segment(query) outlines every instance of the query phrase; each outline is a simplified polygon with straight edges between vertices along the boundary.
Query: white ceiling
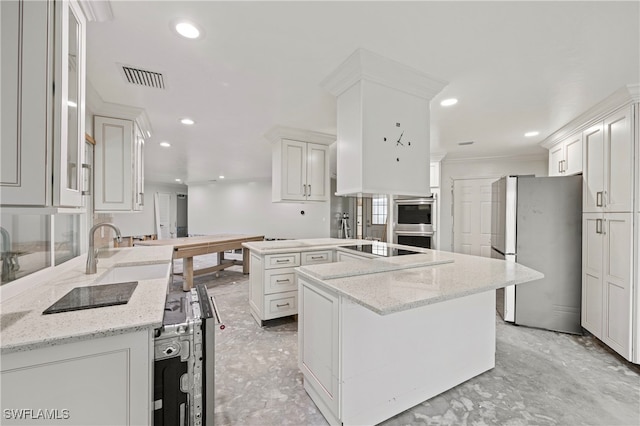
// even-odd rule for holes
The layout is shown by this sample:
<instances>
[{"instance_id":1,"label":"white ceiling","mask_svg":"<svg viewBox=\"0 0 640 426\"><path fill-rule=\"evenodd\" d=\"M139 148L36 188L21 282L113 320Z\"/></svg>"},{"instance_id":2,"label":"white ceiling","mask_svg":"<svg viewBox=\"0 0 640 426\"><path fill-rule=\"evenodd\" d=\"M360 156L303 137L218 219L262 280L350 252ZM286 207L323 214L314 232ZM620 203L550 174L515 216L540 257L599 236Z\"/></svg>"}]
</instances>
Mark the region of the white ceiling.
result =
<instances>
[{"instance_id":1,"label":"white ceiling","mask_svg":"<svg viewBox=\"0 0 640 426\"><path fill-rule=\"evenodd\" d=\"M113 20L88 23L87 77L103 101L145 109L153 134L146 144L146 179L158 182L204 182L224 174L228 180L271 177L271 148L264 135L274 124L336 134L336 99L320 87L320 82L358 48L365 48L450 83L431 103L431 150L451 158L464 158L542 153L538 142L625 84L640 82L640 2L366 2L325 2L111 1ZM139 87L126 83L116 64L125 64L164 74L167 90ZM204 38L196 40L181 39L170 26L178 18L188 18L205 30ZM445 109L438 104L447 97L458 97L459 104ZM197 121L189 128L178 121L185 116ZM538 130L538 137L524 138L525 131ZM161 141L171 142L171 148L159 147ZM464 141L476 141L472 146L458 146Z\"/></svg>"}]
</instances>

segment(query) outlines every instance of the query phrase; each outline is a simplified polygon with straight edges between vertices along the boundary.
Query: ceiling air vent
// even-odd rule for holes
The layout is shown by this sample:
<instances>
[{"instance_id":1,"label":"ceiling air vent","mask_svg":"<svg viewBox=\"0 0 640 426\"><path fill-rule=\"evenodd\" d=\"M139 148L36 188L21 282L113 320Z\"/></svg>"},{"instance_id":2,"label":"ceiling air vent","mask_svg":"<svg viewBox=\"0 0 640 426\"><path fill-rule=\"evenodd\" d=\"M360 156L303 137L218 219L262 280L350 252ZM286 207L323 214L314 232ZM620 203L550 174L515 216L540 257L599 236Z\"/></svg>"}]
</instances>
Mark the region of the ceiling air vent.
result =
<instances>
[{"instance_id":1,"label":"ceiling air vent","mask_svg":"<svg viewBox=\"0 0 640 426\"><path fill-rule=\"evenodd\" d=\"M127 82L132 84L161 89L165 89L164 76L158 72L149 71L138 68L126 66L122 65L123 74Z\"/></svg>"}]
</instances>

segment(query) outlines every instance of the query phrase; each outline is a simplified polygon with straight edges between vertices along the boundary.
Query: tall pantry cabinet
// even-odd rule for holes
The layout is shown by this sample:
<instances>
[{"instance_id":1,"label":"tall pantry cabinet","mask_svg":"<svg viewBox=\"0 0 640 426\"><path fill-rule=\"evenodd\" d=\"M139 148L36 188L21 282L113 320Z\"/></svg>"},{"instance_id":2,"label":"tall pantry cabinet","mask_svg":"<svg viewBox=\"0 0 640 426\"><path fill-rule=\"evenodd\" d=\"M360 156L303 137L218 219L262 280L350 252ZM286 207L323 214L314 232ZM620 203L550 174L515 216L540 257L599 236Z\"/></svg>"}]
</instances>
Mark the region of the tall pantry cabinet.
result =
<instances>
[{"instance_id":1,"label":"tall pantry cabinet","mask_svg":"<svg viewBox=\"0 0 640 426\"><path fill-rule=\"evenodd\" d=\"M581 133L583 145L583 230L582 253L582 301L581 320L584 328L625 358L635 363L640 363L640 286L637 281L640 271L639 252L640 228L640 217L638 213L640 164L638 158L640 151L638 111L640 107L640 85L629 85L616 92L586 113L564 127L567 133L578 129Z\"/></svg>"}]
</instances>

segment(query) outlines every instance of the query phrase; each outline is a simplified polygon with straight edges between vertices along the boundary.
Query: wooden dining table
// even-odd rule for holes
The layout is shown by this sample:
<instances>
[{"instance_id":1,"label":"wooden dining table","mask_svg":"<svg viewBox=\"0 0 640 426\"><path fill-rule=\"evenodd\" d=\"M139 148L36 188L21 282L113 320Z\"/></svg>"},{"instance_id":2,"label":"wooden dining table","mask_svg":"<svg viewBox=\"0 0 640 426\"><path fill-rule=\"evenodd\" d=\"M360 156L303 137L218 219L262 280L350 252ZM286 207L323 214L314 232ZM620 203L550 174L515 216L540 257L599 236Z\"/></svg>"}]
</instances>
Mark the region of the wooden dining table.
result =
<instances>
[{"instance_id":1,"label":"wooden dining table","mask_svg":"<svg viewBox=\"0 0 640 426\"><path fill-rule=\"evenodd\" d=\"M188 291L192 288L194 275L196 276L219 271L232 266L241 264L238 261L224 258L224 252L229 250L242 249L242 258L243 274L249 274L249 250L241 246L245 242L260 241L264 240L264 235L226 234L219 234L215 235L209 235L185 237L169 239L136 241L135 246L148 246L169 245L173 246L173 259L183 259L183 290ZM194 270L193 265L194 265L193 258L200 255L211 254L218 253L218 264L214 266Z\"/></svg>"}]
</instances>

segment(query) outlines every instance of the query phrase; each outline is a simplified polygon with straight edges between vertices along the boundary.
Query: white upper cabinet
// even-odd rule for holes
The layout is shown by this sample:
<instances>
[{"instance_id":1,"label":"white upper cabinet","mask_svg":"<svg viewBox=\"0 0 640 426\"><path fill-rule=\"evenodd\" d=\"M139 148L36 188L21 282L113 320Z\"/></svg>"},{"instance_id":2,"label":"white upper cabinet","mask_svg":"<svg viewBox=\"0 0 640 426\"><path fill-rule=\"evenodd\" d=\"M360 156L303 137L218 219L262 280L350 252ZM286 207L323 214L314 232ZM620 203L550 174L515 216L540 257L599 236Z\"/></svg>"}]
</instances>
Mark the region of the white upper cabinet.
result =
<instances>
[{"instance_id":1,"label":"white upper cabinet","mask_svg":"<svg viewBox=\"0 0 640 426\"><path fill-rule=\"evenodd\" d=\"M585 178L583 212L629 212L633 210L634 172L634 139L632 131L633 111L633 106L628 106L606 117L604 121L593 126L584 132L585 148L584 160L585 168L584 172Z\"/></svg>"},{"instance_id":2,"label":"white upper cabinet","mask_svg":"<svg viewBox=\"0 0 640 426\"><path fill-rule=\"evenodd\" d=\"M335 141L335 137L331 135L297 129L276 126L265 135L272 143L272 201L277 202L326 201L330 200L329 159L329 145Z\"/></svg>"},{"instance_id":3,"label":"white upper cabinet","mask_svg":"<svg viewBox=\"0 0 640 426\"><path fill-rule=\"evenodd\" d=\"M0 183L2 190L1 205L43 207L82 207L82 168L85 131L85 60L86 20L77 2L71 1L23 1L1 2L2 38L2 125Z\"/></svg>"},{"instance_id":4,"label":"white upper cabinet","mask_svg":"<svg viewBox=\"0 0 640 426\"><path fill-rule=\"evenodd\" d=\"M140 210L144 203L143 172L143 150L144 140L140 131L133 121L124 119L94 116L95 158L95 170L94 205L96 211L133 211Z\"/></svg>"},{"instance_id":5,"label":"white upper cabinet","mask_svg":"<svg viewBox=\"0 0 640 426\"><path fill-rule=\"evenodd\" d=\"M573 175L583 172L583 141L581 133L577 133L553 146L549 150L549 176Z\"/></svg>"}]
</instances>

